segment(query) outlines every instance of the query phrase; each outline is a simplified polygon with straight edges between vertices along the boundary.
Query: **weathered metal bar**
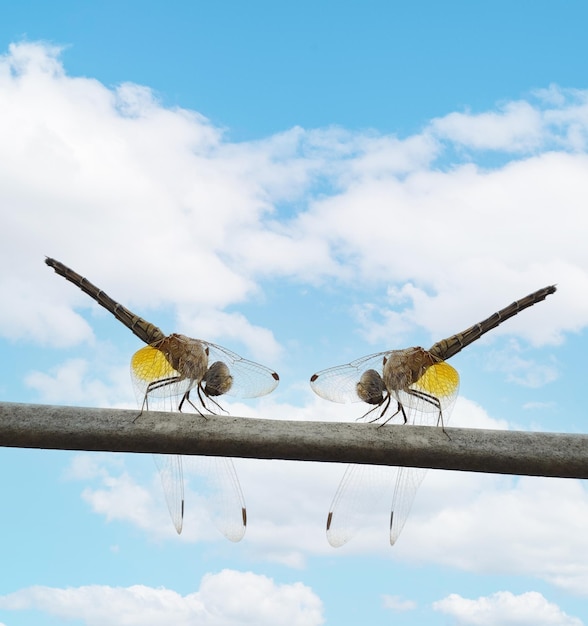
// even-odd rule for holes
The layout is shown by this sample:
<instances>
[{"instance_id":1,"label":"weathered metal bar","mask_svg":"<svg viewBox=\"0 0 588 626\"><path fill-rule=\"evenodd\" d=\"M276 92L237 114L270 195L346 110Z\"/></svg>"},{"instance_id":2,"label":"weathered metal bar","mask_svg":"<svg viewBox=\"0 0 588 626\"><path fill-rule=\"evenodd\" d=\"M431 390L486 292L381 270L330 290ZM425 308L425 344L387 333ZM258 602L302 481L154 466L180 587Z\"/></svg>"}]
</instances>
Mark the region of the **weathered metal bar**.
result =
<instances>
[{"instance_id":1,"label":"weathered metal bar","mask_svg":"<svg viewBox=\"0 0 588 626\"><path fill-rule=\"evenodd\" d=\"M279 459L384 465L398 465L479 472L574 478L588 478L588 435L452 428L446 428L448 436L440 428L399 425L379 427L373 424L288 421L219 416L201 417L194 414L147 412L135 421L137 410L104 409L7 403L0 403L0 446L32 448L205 455L268 459Z\"/></svg>"}]
</instances>

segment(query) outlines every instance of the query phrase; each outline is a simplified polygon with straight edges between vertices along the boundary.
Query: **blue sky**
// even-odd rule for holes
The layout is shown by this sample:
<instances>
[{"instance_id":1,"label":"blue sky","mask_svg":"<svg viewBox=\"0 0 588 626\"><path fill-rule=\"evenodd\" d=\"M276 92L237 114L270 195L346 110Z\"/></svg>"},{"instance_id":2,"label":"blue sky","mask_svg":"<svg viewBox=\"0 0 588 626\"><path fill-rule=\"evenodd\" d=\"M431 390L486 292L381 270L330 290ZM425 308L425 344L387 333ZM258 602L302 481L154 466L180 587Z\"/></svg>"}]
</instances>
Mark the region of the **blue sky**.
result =
<instances>
[{"instance_id":1,"label":"blue sky","mask_svg":"<svg viewBox=\"0 0 588 626\"><path fill-rule=\"evenodd\" d=\"M311 373L377 351L431 343L465 328L541 286L557 283L558 292L451 359L462 379L452 425L586 433L583 399L588 303L587 217L588 80L585 68L587 7L580 2L409 3L213 3L59 3L15 2L3 9L0 24L0 288L0 347L5 355L0 387L4 401L101 406L136 406L127 365L141 343L116 320L43 264L45 254L57 258L163 329L212 341L279 371L282 383L272 395L257 400L226 403L232 414L282 419L353 420L362 407L329 403L313 395L307 382ZM153 461L143 456L3 449L0 458L4 510L0 584L0 624L209 624L479 624L588 625L587 491L583 482L429 471L397 546L388 546L389 495L348 545L334 550L323 533L327 510L344 468L336 465L234 460L250 514L246 536L238 545L227 542L208 522L197 492L188 491L185 530L179 538L169 519Z\"/></svg>"}]
</instances>

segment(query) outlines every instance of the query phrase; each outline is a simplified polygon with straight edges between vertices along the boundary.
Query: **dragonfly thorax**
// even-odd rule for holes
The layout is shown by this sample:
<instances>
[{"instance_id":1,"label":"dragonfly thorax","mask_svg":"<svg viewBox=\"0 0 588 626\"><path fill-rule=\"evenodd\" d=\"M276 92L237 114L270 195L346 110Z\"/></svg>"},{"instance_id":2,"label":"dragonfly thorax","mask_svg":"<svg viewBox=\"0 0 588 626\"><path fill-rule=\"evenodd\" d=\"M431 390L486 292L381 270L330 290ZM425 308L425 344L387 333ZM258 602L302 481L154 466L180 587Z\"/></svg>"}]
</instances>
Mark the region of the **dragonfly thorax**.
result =
<instances>
[{"instance_id":1,"label":"dragonfly thorax","mask_svg":"<svg viewBox=\"0 0 588 626\"><path fill-rule=\"evenodd\" d=\"M157 342L151 345L162 352L171 366L179 373L182 379L187 379L199 382L204 378L208 368L208 354L203 344L198 340L179 334L172 334Z\"/></svg>"},{"instance_id":2,"label":"dragonfly thorax","mask_svg":"<svg viewBox=\"0 0 588 626\"><path fill-rule=\"evenodd\" d=\"M383 374L383 382L386 389L390 392L407 390L413 384L421 378L428 368L440 360L421 347L413 347L405 349L392 351L388 353L384 359Z\"/></svg>"}]
</instances>

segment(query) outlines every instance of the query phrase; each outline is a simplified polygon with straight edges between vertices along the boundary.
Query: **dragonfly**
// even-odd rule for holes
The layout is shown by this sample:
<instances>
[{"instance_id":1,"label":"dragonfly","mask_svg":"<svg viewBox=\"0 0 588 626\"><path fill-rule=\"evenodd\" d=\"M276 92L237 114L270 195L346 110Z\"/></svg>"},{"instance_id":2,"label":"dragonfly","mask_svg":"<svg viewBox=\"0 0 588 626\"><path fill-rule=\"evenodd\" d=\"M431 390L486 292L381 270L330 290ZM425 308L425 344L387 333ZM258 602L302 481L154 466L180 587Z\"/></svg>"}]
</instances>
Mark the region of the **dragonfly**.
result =
<instances>
[{"instance_id":1,"label":"dragonfly","mask_svg":"<svg viewBox=\"0 0 588 626\"><path fill-rule=\"evenodd\" d=\"M58 274L78 287L111 313L147 345L136 352L131 359L131 377L142 409L136 419L155 404L173 410L174 399L179 398L176 410L181 411L183 406L190 404L202 418L222 408L216 399L224 394L240 398L251 398L266 395L275 389L279 382L278 373L264 366L245 359L225 348L213 343L179 334L165 335L159 328L133 313L86 279L55 259L46 258L45 262ZM212 519L219 530L231 541L240 541L245 534L247 519L245 502L232 459L222 457L209 457L205 458L179 455L157 454L154 458L159 472L167 505L178 535L182 532L185 509L184 488L184 474L192 471L205 473L207 486L213 494L208 501Z\"/></svg>"},{"instance_id":2,"label":"dragonfly","mask_svg":"<svg viewBox=\"0 0 588 626\"><path fill-rule=\"evenodd\" d=\"M358 419L377 423L381 426L391 422L443 427L448 421L459 390L459 374L446 361L486 333L525 309L541 301L556 291L556 286L548 286L516 301L462 332L437 342L428 350L418 347L387 351L365 356L347 364L326 369L312 375L310 384L315 393L321 397L336 402L364 402L373 407ZM410 512L416 493L426 473L426 468L415 468L360 465L348 465L332 501L327 518L326 530L328 542L334 547L342 546L353 536L380 497L385 485L391 483L390 473L395 471L395 482L390 515L390 544L395 545Z\"/></svg>"}]
</instances>

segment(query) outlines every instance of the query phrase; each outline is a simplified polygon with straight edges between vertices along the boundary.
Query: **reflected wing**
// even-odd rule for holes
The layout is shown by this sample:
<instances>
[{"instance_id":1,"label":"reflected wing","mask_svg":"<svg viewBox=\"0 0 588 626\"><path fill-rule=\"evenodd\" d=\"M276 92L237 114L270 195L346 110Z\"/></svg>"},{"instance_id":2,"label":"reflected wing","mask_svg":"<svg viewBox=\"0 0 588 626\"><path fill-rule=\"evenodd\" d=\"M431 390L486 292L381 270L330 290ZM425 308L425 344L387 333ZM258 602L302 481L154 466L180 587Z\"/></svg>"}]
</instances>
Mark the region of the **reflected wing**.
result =
<instances>
[{"instance_id":1,"label":"reflected wing","mask_svg":"<svg viewBox=\"0 0 588 626\"><path fill-rule=\"evenodd\" d=\"M178 534L182 533L184 510L184 486L182 462L181 456L176 455L154 454L153 458L158 469L167 505L174 525Z\"/></svg>"},{"instance_id":2,"label":"reflected wing","mask_svg":"<svg viewBox=\"0 0 588 626\"><path fill-rule=\"evenodd\" d=\"M369 515L373 513L386 491L393 482L398 471L397 467L352 464L347 466L345 473L338 487L330 507L327 522L327 538L332 547L340 547L349 541L356 533L359 528L366 526Z\"/></svg>"},{"instance_id":3,"label":"reflected wing","mask_svg":"<svg viewBox=\"0 0 588 626\"><path fill-rule=\"evenodd\" d=\"M185 511L184 480L188 481L204 502L207 512L217 529L231 541L238 542L244 537L246 526L246 508L242 492L232 460L224 457L203 457L153 454L154 459L159 472L168 509L174 525L179 535L182 531Z\"/></svg>"},{"instance_id":4,"label":"reflected wing","mask_svg":"<svg viewBox=\"0 0 588 626\"><path fill-rule=\"evenodd\" d=\"M276 388L279 382L279 377L276 372L264 366L241 357L235 353L218 345L204 341L200 342L209 349L209 366L215 362L220 361L226 364L233 379L233 384L226 394L239 398L250 398L262 396L268 394Z\"/></svg>"},{"instance_id":5,"label":"reflected wing","mask_svg":"<svg viewBox=\"0 0 588 626\"><path fill-rule=\"evenodd\" d=\"M246 507L242 491L232 459L220 457L182 456L185 478L199 495L204 497L208 514L217 529L230 541L237 542L241 540L245 534L246 528Z\"/></svg>"},{"instance_id":6,"label":"reflected wing","mask_svg":"<svg viewBox=\"0 0 588 626\"><path fill-rule=\"evenodd\" d=\"M362 401L357 392L357 385L363 373L371 369L375 370L382 376L383 362L387 352L381 352L360 358L348 364L325 369L313 375L310 380L311 387L316 394L325 399L340 403L357 402Z\"/></svg>"},{"instance_id":7,"label":"reflected wing","mask_svg":"<svg viewBox=\"0 0 588 626\"><path fill-rule=\"evenodd\" d=\"M145 346L134 354L131 360L131 376L138 401L142 403L148 388L150 397L166 398L183 395L195 383L188 379L181 380L179 374L169 363L161 351L151 346Z\"/></svg>"},{"instance_id":8,"label":"reflected wing","mask_svg":"<svg viewBox=\"0 0 588 626\"><path fill-rule=\"evenodd\" d=\"M390 544L394 545L400 534L408 517L418 489L422 482L427 472L426 468L399 467L392 503L390 523Z\"/></svg>"}]
</instances>

